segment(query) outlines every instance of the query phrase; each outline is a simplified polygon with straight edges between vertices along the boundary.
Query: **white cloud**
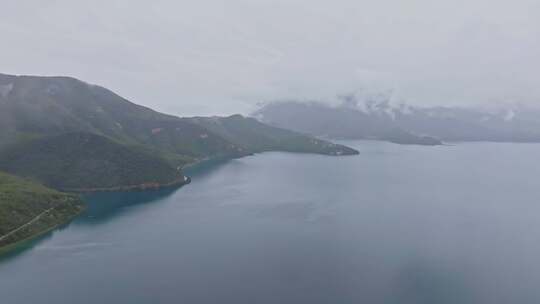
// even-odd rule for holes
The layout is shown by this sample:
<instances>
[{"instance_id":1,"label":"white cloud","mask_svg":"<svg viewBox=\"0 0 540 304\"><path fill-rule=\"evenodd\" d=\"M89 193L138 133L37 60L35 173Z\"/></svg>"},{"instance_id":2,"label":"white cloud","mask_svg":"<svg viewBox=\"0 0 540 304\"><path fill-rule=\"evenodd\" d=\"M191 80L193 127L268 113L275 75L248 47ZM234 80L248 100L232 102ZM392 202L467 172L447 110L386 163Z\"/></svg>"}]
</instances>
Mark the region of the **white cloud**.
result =
<instances>
[{"instance_id":1,"label":"white cloud","mask_svg":"<svg viewBox=\"0 0 540 304\"><path fill-rule=\"evenodd\" d=\"M106 86L135 101L161 110L178 114L214 114L249 111L258 101L279 98L329 98L339 93L354 91L360 88L389 90L412 103L429 104L459 104L482 103L498 100L514 100L524 103L540 102L540 87L537 74L540 69L540 6L538 1L455 0L451 1L414 0L406 1L391 0L371 1L347 0L328 1L316 0L265 0L151 1L105 0L85 1L63 0L20 0L3 3L0 11L2 46L0 72L26 74L69 75Z\"/></svg>"}]
</instances>

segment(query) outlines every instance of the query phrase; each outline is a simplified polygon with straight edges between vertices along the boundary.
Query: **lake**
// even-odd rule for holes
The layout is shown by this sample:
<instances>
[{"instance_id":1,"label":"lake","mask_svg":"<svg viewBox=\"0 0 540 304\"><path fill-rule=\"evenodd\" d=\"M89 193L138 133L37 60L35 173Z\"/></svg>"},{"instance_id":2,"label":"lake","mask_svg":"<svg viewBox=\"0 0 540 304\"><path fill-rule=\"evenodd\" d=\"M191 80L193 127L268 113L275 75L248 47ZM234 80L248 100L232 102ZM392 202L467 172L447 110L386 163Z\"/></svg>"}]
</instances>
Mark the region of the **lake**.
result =
<instances>
[{"instance_id":1,"label":"lake","mask_svg":"<svg viewBox=\"0 0 540 304\"><path fill-rule=\"evenodd\" d=\"M470 143L435 147L403 146L379 142L346 142L360 151L359 156L339 157L283 153L266 153L225 162L216 162L191 169L192 183L180 189L143 192L98 194L85 196L89 209L73 222L29 243L0 260L0 303L5 304L47 303L113 303L117 304L164 303L440 303L540 303L540 145L526 144Z\"/></svg>"}]
</instances>

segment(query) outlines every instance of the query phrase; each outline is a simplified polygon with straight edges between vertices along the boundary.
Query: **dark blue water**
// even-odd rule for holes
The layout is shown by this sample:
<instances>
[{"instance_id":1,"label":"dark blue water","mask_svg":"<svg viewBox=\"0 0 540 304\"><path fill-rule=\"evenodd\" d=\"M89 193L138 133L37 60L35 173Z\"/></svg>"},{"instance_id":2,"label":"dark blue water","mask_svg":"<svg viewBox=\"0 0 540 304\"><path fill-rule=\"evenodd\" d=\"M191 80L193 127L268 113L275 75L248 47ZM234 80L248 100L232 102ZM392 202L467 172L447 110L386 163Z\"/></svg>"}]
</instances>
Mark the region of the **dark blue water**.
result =
<instances>
[{"instance_id":1,"label":"dark blue water","mask_svg":"<svg viewBox=\"0 0 540 304\"><path fill-rule=\"evenodd\" d=\"M177 190L89 195L89 210L75 221L0 260L0 304L49 303L296 303L540 303L540 145L484 143L437 147L402 146L375 142L351 143L361 151L360 156L338 157L280 153L268 153L194 169L192 184Z\"/></svg>"}]
</instances>

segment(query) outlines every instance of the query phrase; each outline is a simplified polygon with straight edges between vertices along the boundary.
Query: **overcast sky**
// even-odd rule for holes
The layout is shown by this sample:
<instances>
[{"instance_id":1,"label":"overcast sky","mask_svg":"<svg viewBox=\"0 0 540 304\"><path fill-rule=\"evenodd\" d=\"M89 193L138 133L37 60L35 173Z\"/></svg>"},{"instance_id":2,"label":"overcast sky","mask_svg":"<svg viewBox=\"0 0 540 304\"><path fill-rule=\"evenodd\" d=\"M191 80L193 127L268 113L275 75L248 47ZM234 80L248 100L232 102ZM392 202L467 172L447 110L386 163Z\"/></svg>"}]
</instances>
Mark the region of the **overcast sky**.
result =
<instances>
[{"instance_id":1,"label":"overcast sky","mask_svg":"<svg viewBox=\"0 0 540 304\"><path fill-rule=\"evenodd\" d=\"M247 113L260 101L289 98L330 99L337 94L361 90L393 90L395 95L414 104L466 104L508 101L540 103L540 0L448 0L444 1L428 0L199 0L195 1L163 0L142 1L126 0L0 0L0 72L14 74L66 75L104 86L135 102L163 111L180 115Z\"/></svg>"}]
</instances>

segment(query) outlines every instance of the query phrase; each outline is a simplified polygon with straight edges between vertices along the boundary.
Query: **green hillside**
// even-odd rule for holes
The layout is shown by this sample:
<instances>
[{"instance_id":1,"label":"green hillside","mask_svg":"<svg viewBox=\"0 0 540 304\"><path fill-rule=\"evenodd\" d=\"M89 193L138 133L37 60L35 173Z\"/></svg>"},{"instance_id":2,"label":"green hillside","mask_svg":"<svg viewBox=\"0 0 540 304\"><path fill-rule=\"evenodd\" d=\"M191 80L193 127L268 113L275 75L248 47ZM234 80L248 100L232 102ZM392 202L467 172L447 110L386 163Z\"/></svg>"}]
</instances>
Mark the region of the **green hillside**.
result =
<instances>
[{"instance_id":1,"label":"green hillside","mask_svg":"<svg viewBox=\"0 0 540 304\"><path fill-rule=\"evenodd\" d=\"M61 193L47 188L43 186L0 172L0 248L44 232L68 221L78 214L83 210L83 205L79 198L75 196Z\"/></svg>"},{"instance_id":2,"label":"green hillside","mask_svg":"<svg viewBox=\"0 0 540 304\"><path fill-rule=\"evenodd\" d=\"M100 86L91 85L73 78L63 77L14 76L0 74L0 86L8 88L0 97L0 148L25 140L61 134L68 132L86 132L105 136L125 144L151 147L169 153L182 155L193 158L207 157L219 154L233 154L237 152L234 146L222 138L198 126L183 121L177 117L160 113L145 107L137 105Z\"/></svg>"},{"instance_id":3,"label":"green hillside","mask_svg":"<svg viewBox=\"0 0 540 304\"><path fill-rule=\"evenodd\" d=\"M102 136L88 133L67 133L59 135L26 142L13 146L0 154L0 170L35 180L50 187L66 191L78 191L138 187L142 188L174 183L179 184L185 182L182 174L163 159L135 148L122 145Z\"/></svg>"},{"instance_id":4,"label":"green hillside","mask_svg":"<svg viewBox=\"0 0 540 304\"><path fill-rule=\"evenodd\" d=\"M240 115L234 115L227 117L202 117L186 118L191 122L207 129L248 151L254 152L275 151L314 153L329 155L346 155L359 154L356 150L340 145L321 140L295 132L279 128L266 125L252 118L244 117Z\"/></svg>"},{"instance_id":5,"label":"green hillside","mask_svg":"<svg viewBox=\"0 0 540 304\"><path fill-rule=\"evenodd\" d=\"M358 153L354 149L320 140L298 133L265 125L256 120L238 115L220 118L181 118L160 113L145 107L137 105L104 88L66 77L15 76L0 74L0 131L0 170L30 178L55 189L73 191L125 189L153 187L159 185L180 184L184 182L184 176L176 169L199 160L216 157L231 158L264 151L282 151L315 153L329 155L345 155Z\"/></svg>"}]
</instances>

